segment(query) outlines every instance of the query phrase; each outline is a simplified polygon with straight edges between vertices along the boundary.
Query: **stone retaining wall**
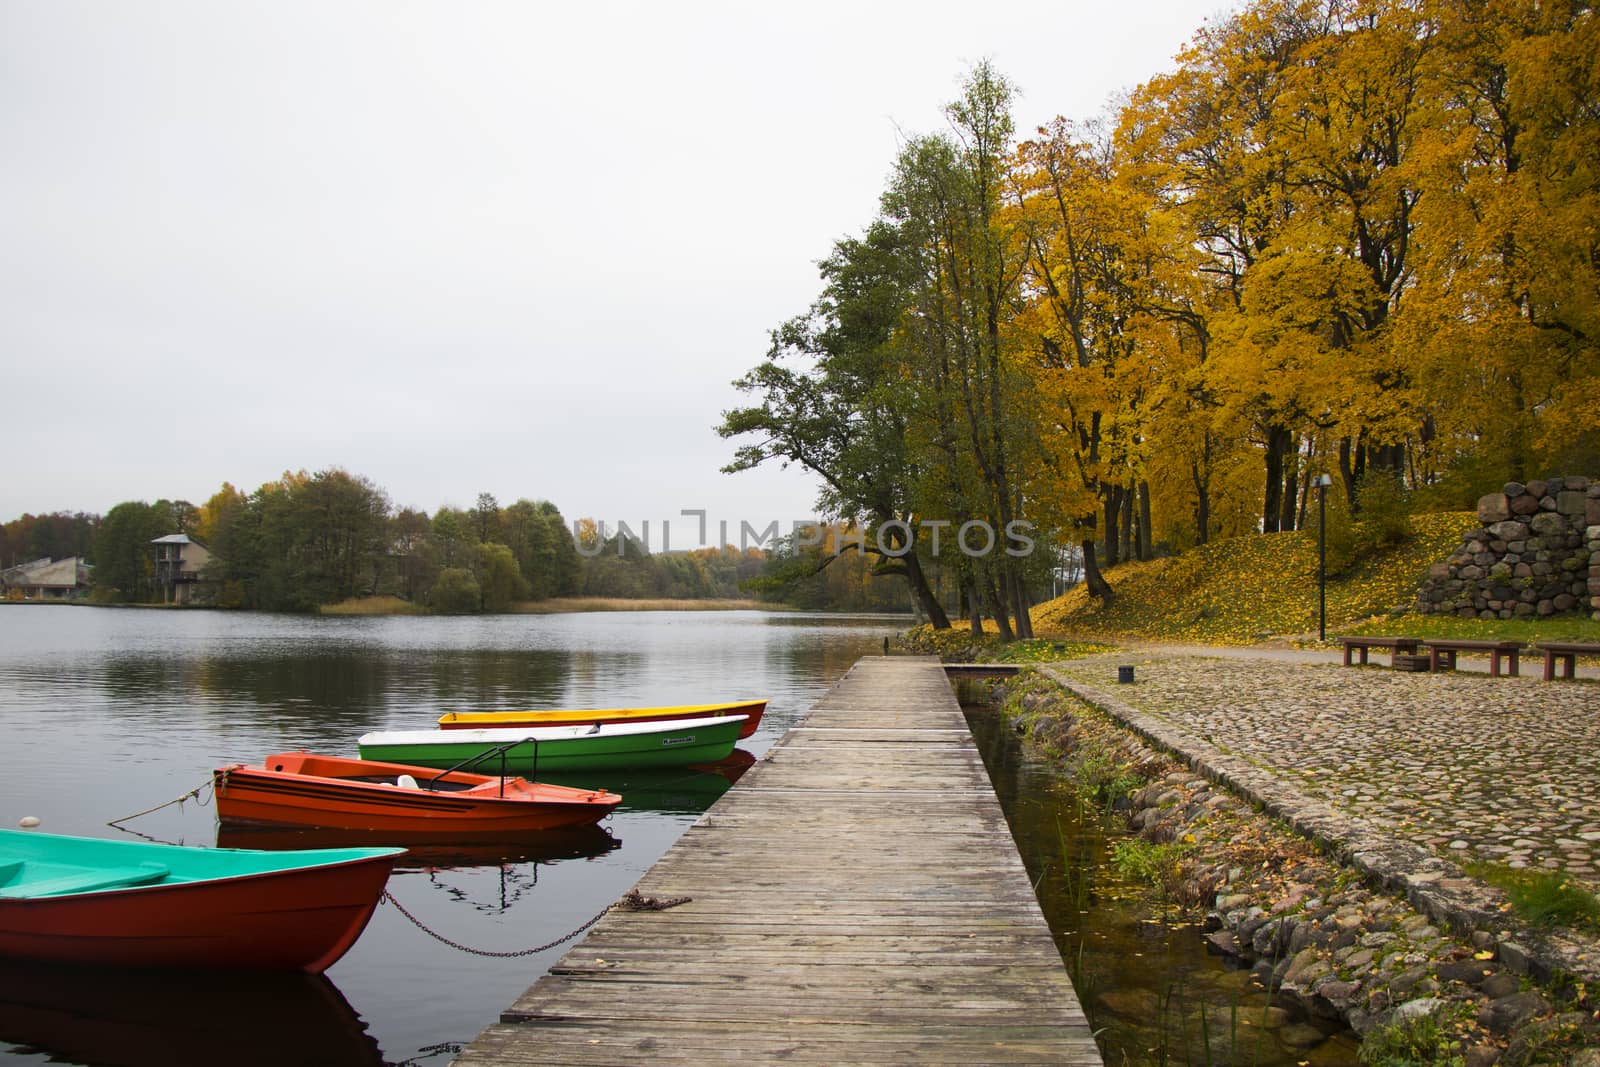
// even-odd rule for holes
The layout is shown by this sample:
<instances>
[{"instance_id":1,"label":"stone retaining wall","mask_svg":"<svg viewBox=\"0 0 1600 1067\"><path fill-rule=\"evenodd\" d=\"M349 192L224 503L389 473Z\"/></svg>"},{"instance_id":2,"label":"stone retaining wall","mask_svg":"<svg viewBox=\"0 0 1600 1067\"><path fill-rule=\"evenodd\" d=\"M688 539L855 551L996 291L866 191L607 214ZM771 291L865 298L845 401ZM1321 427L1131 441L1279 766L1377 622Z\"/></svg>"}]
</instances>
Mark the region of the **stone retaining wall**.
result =
<instances>
[{"instance_id":1,"label":"stone retaining wall","mask_svg":"<svg viewBox=\"0 0 1600 1067\"><path fill-rule=\"evenodd\" d=\"M1421 613L1444 613L1488 619L1554 615L1589 610L1600 621L1600 482L1581 476L1556 476L1545 480L1506 484L1501 492L1482 496L1477 509L1482 528L1466 534L1460 547L1446 562L1432 567L1418 595L1416 610Z\"/></svg>"},{"instance_id":2,"label":"stone retaining wall","mask_svg":"<svg viewBox=\"0 0 1600 1067\"><path fill-rule=\"evenodd\" d=\"M1047 669L1041 674L1058 688L1026 688L1031 682L1008 683L1007 690L1021 690L1018 709L1032 717L1025 732L1035 744L1066 754L1092 748L1136 767L1148 783L1127 796L1130 826L1151 840L1195 842L1194 856L1181 865L1186 884L1175 896L1204 902L1206 943L1217 952L1239 958L1279 1000L1322 1018L1342 1020L1364 1037L1383 1025L1404 1024L1426 1014L1448 1022L1458 1063L1471 1067L1525 1067L1537 1062L1567 1062L1575 1067L1600 1067L1600 1020L1570 988L1600 980L1587 940L1526 928L1509 915L1500 894L1440 860L1394 843L1323 810L1318 803L1283 795L1280 782L1264 793L1250 785L1254 769L1205 745L1177 746L1146 716L1106 695ZM1082 713L1089 707L1108 717L1109 730ZM1353 881L1340 876L1347 864L1367 877ZM1300 847L1307 838L1320 846L1320 852ZM1164 754L1188 766L1162 764Z\"/></svg>"}]
</instances>

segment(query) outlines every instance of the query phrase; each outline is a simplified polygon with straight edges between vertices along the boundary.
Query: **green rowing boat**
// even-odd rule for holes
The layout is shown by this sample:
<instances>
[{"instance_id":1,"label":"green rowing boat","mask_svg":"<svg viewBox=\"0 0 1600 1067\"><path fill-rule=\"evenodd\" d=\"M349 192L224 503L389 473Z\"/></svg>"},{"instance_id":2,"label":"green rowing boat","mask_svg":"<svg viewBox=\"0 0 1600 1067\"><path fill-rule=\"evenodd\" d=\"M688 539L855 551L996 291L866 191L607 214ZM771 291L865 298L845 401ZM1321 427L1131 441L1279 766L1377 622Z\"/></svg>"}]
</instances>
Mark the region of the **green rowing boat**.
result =
<instances>
[{"instance_id":1,"label":"green rowing boat","mask_svg":"<svg viewBox=\"0 0 1600 1067\"><path fill-rule=\"evenodd\" d=\"M722 760L731 754L746 717L741 715L684 720L529 728L464 729L373 732L358 738L361 759L414 764L428 767L474 769L487 774L514 774L532 778L538 774L584 772L609 769L678 767Z\"/></svg>"}]
</instances>

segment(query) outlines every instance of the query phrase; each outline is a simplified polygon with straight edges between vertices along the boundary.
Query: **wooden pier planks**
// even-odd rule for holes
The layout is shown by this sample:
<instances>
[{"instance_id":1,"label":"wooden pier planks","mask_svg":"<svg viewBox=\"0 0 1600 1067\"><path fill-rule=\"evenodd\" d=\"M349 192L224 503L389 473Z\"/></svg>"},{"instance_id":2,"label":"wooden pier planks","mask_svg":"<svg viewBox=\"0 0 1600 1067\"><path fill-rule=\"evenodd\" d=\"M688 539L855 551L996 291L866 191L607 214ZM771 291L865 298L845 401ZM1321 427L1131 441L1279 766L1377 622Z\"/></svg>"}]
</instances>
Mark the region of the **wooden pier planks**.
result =
<instances>
[{"instance_id":1,"label":"wooden pier planks","mask_svg":"<svg viewBox=\"0 0 1600 1067\"><path fill-rule=\"evenodd\" d=\"M782 1063L873 1064L1100 1064L1100 1057L945 673L932 657L864 658L647 873L636 888L647 897L694 899L665 911L612 912L454 1060L463 1067L535 1064Z\"/></svg>"}]
</instances>

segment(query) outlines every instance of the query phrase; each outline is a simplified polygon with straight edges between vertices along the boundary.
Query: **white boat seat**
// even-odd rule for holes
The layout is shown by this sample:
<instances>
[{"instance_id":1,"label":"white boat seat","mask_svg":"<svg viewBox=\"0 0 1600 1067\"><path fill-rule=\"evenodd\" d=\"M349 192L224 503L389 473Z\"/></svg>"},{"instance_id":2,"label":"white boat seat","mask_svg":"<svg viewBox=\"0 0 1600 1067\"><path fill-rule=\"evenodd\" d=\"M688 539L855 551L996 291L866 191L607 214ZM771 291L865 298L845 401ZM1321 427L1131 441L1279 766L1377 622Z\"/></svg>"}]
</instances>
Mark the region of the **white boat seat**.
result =
<instances>
[{"instance_id":1,"label":"white boat seat","mask_svg":"<svg viewBox=\"0 0 1600 1067\"><path fill-rule=\"evenodd\" d=\"M420 787L415 778L409 774L402 774L397 777L395 784L398 787L412 789L419 789Z\"/></svg>"}]
</instances>

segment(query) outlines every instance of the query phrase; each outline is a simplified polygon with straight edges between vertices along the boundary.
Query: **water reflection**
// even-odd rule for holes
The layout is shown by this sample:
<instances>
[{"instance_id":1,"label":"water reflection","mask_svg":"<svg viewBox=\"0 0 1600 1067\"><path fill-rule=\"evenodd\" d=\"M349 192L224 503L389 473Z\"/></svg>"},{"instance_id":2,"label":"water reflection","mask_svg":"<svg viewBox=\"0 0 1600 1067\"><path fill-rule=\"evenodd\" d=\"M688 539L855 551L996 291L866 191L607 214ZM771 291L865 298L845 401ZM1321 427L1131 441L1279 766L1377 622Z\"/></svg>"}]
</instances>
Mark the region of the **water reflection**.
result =
<instances>
[{"instance_id":1,"label":"water reflection","mask_svg":"<svg viewBox=\"0 0 1600 1067\"><path fill-rule=\"evenodd\" d=\"M526 702L530 707L553 700L566 690L573 670L572 656L553 650L437 650L424 660L409 651L379 647L287 648L281 644L243 654L228 652L178 660L159 650L107 657L98 680L101 691L112 698L109 708L143 716L151 706L170 707L176 693L200 709L225 710L245 700L270 717L275 713L293 722L311 714L334 723L363 724L394 704L444 710Z\"/></svg>"},{"instance_id":2,"label":"water reflection","mask_svg":"<svg viewBox=\"0 0 1600 1067\"><path fill-rule=\"evenodd\" d=\"M601 825L544 831L536 837L518 841L464 844L411 844L392 831L348 831L344 830L268 828L219 824L216 839L217 847L278 850L394 845L406 847L406 852L396 859L395 871L422 870L443 867L488 867L592 857L620 848L623 842Z\"/></svg>"},{"instance_id":3,"label":"water reflection","mask_svg":"<svg viewBox=\"0 0 1600 1067\"><path fill-rule=\"evenodd\" d=\"M0 1041L18 1046L12 1053L39 1052L59 1061L117 1067L169 1067L174 1064L223 1064L268 1067L310 1062L375 1067L386 1062L377 1042L338 988L325 977L308 975L141 971L0 962ZM292 1025L279 1025L275 1020L293 1020Z\"/></svg>"},{"instance_id":4,"label":"water reflection","mask_svg":"<svg viewBox=\"0 0 1600 1067\"><path fill-rule=\"evenodd\" d=\"M1031 757L993 709L969 707L966 714L1036 893L1107 1063L1247 1063L1261 1067L1355 1063L1356 1043L1348 1030L1279 1009L1248 972L1206 951L1199 926L1183 920L1173 909L1152 909L1142 887L1118 876L1110 859L1113 844L1129 834L1120 817L1085 806L1052 769Z\"/></svg>"},{"instance_id":5,"label":"water reflection","mask_svg":"<svg viewBox=\"0 0 1600 1067\"><path fill-rule=\"evenodd\" d=\"M537 863L525 864L502 863L493 865L497 877L486 882L478 865L445 864L418 867L430 888L442 892L452 903L465 905L481 912L502 913L539 887L539 868Z\"/></svg>"},{"instance_id":6,"label":"water reflection","mask_svg":"<svg viewBox=\"0 0 1600 1067\"><path fill-rule=\"evenodd\" d=\"M412 848L388 883L394 898L428 927L465 946L501 950L543 945L571 932L632 887L672 843L860 656L880 651L882 639L903 621L759 613L641 613L473 618L326 619L71 607L36 609L0 608L0 826L36 814L47 831L115 838L106 822L149 809L209 782L212 768L297 748L354 756L356 737L369 730L430 727L444 710L683 704L765 696L769 706L758 733L743 741L734 762L714 769L586 775L571 784L619 791L626 803L590 835L470 848ZM559 957L562 947L515 958L488 958L433 940L386 902L356 945L329 973L394 1061L473 1037ZM246 1057L203 1042L222 1039L227 1027L284 1052L272 1062L306 1062L287 1048L337 1040L321 1034L327 1013L299 1004L306 994L268 990L246 1020L198 999L184 1008L182 976L167 976L173 1007L150 1015L150 1028L170 1040L166 1063L234 1062ZM309 832L217 829L213 808L191 801L162 807L126 823L133 834L173 843L269 848L349 844ZM0 1003L15 1019L1 1037L27 1046L0 1054L7 1061L123 1062L88 1046L52 1045L37 1025L50 1012L7 985ZM86 983L91 994L59 1008L73 1019L117 999ZM378 1062L370 1037L367 1047L323 1062Z\"/></svg>"},{"instance_id":7,"label":"water reflection","mask_svg":"<svg viewBox=\"0 0 1600 1067\"><path fill-rule=\"evenodd\" d=\"M746 749L736 748L730 756L715 763L672 769L639 768L584 772L577 774L548 774L539 776L541 781L585 789L601 788L620 795L623 799L616 812L653 812L671 815L699 815L706 810L736 782L756 761L756 756Z\"/></svg>"}]
</instances>

